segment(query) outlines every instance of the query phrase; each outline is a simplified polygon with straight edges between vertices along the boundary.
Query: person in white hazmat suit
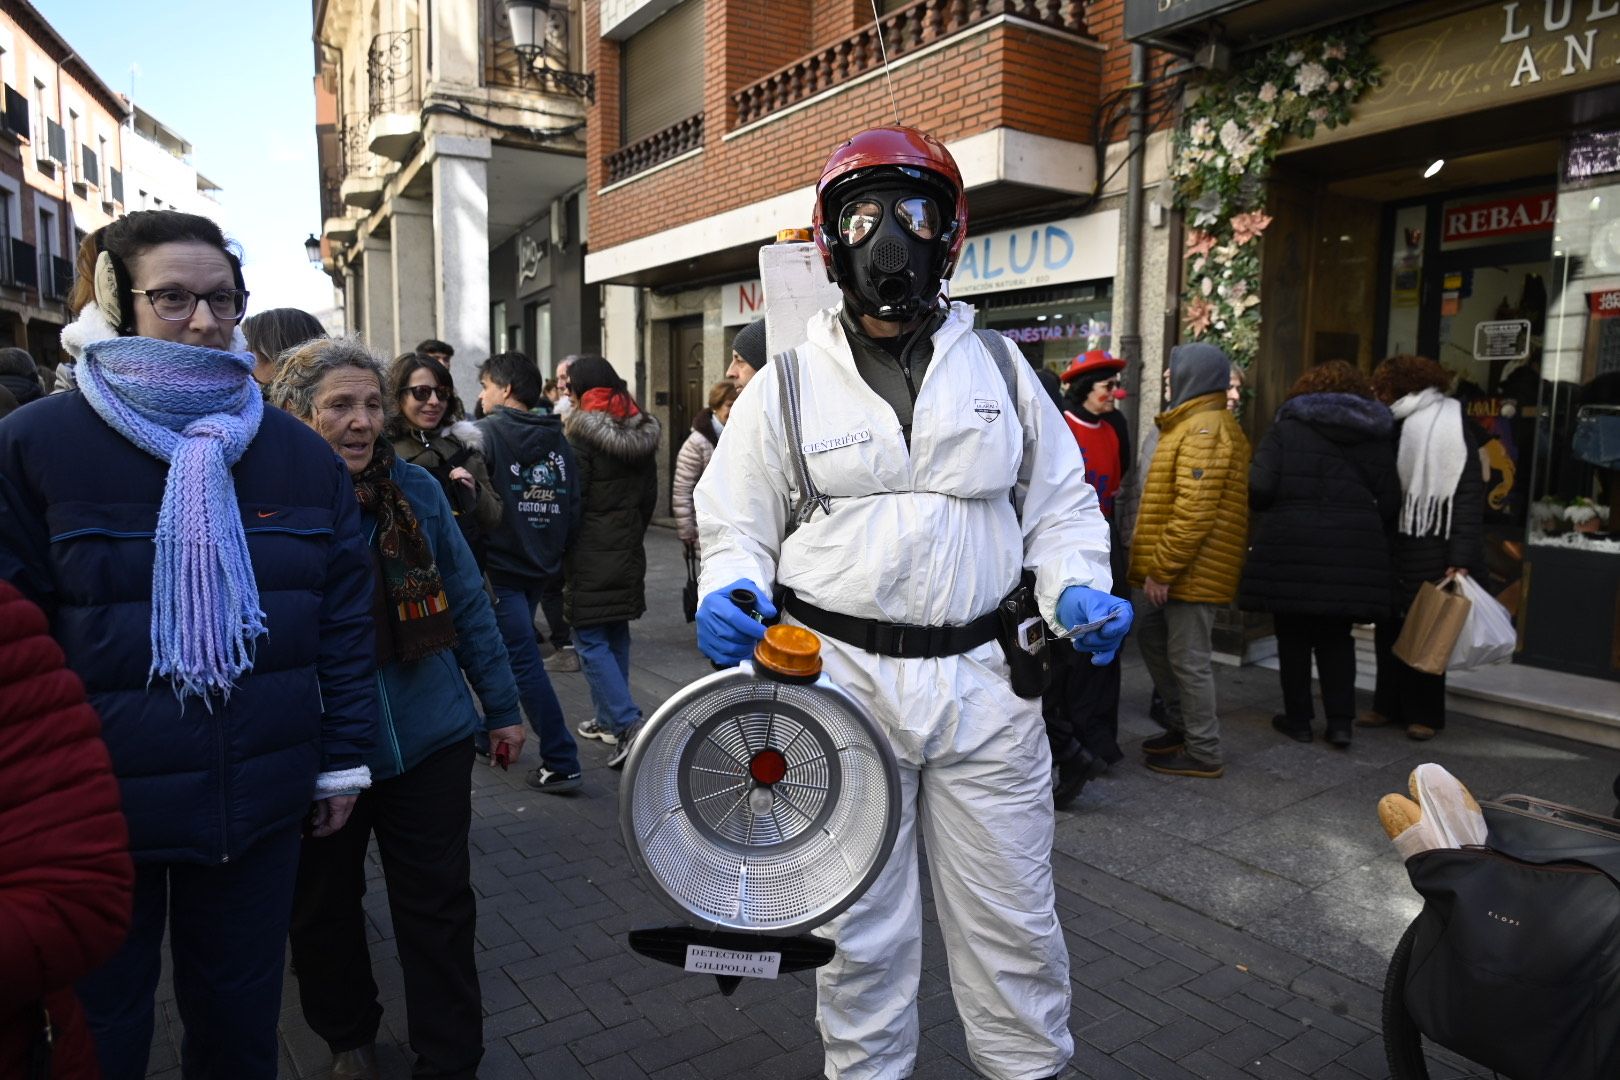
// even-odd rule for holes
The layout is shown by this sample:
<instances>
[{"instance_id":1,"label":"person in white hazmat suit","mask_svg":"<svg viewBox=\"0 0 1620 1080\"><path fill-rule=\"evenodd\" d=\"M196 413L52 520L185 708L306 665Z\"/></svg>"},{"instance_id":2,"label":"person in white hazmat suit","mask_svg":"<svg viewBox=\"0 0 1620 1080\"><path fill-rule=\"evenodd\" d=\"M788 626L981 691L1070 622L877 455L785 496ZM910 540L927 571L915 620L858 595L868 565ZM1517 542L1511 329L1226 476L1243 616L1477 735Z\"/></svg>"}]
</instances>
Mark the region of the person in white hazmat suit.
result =
<instances>
[{"instance_id":1,"label":"person in white hazmat suit","mask_svg":"<svg viewBox=\"0 0 1620 1080\"><path fill-rule=\"evenodd\" d=\"M695 498L703 554L698 621L699 645L716 662L734 664L748 656L764 628L727 599L734 587L753 590L764 618L777 615L772 586L781 586L783 618L821 634L826 674L867 706L888 735L901 767L903 817L891 859L866 895L827 927L838 954L818 975L818 1020L830 1079L897 1080L914 1074L922 923L917 863L919 830L925 841L956 1001L976 1068L995 1080L1035 1080L1061 1073L1072 1054L1068 954L1054 907L1050 755L1038 700L1014 694L998 609L1030 567L1036 583L1025 613L1061 631L1083 628L1074 645L1104 663L1115 654L1132 620L1129 603L1110 595L1108 528L1064 422L1021 357L999 336L987 342L972 331L972 309L939 298L966 233L967 209L958 168L942 144L920 131L899 127L866 130L841 146L827 163L817 190L816 237L844 302L813 317L789 371L773 359L739 398ZM802 459L791 452L794 404L801 419Z\"/></svg>"}]
</instances>

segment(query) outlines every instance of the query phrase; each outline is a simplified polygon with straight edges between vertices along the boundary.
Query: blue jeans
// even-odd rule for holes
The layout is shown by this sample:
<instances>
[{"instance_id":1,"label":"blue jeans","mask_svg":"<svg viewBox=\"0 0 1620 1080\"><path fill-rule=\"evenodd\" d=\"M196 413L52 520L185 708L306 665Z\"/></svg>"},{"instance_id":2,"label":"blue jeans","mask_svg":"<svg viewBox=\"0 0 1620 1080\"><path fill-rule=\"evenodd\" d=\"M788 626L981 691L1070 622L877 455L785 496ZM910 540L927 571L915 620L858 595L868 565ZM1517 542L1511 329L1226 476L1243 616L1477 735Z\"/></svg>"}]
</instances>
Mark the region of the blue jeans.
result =
<instances>
[{"instance_id":1,"label":"blue jeans","mask_svg":"<svg viewBox=\"0 0 1620 1080\"><path fill-rule=\"evenodd\" d=\"M587 627L573 626L575 645L592 698L598 723L619 735L640 720L643 714L632 699L629 683L629 655L630 639L629 622L623 621Z\"/></svg>"},{"instance_id":2,"label":"blue jeans","mask_svg":"<svg viewBox=\"0 0 1620 1080\"><path fill-rule=\"evenodd\" d=\"M541 763L550 770L567 776L580 772L577 744L567 726L561 706L545 670L535 638L534 614L543 592L543 584L536 582L524 589L494 584L496 620L507 650L523 708L538 737ZM481 732L480 749L488 749L487 735Z\"/></svg>"},{"instance_id":3,"label":"blue jeans","mask_svg":"<svg viewBox=\"0 0 1620 1080\"><path fill-rule=\"evenodd\" d=\"M154 1031L154 997L161 970L161 945L168 924L176 1001L184 1027L181 1060L185 1076L275 1080L278 1064L277 1024L280 1017L285 950L301 841L298 828L288 828L261 841L229 864L137 863L132 923L125 944L107 963L80 981L75 988L86 1013L105 1080L142 1080Z\"/></svg>"}]
</instances>

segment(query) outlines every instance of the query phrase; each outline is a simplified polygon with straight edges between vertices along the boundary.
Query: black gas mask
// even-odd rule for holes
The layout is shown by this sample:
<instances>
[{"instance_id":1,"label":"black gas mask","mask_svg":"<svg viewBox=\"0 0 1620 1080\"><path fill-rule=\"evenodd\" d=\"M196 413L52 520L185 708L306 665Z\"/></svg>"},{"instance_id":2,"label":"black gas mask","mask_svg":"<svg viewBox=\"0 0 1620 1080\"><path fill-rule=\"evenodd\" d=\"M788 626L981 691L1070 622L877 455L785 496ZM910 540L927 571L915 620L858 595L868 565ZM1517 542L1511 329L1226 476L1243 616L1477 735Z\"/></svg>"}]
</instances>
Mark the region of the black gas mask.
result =
<instances>
[{"instance_id":1,"label":"black gas mask","mask_svg":"<svg viewBox=\"0 0 1620 1080\"><path fill-rule=\"evenodd\" d=\"M857 313L888 322L908 323L935 306L941 287L943 265L956 222L947 218L954 208L954 198L948 198L945 192L911 177L914 170L887 170L883 173L830 191L827 204L834 275L848 303Z\"/></svg>"}]
</instances>

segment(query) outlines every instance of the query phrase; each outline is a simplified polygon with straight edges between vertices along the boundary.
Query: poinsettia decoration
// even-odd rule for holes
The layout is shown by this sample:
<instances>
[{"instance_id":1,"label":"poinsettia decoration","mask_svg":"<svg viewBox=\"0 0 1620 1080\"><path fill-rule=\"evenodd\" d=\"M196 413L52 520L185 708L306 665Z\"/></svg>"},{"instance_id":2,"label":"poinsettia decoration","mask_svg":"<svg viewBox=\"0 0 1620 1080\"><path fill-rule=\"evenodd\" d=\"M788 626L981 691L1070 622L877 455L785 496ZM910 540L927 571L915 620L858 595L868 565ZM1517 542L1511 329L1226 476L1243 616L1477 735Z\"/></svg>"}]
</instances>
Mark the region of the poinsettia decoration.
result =
<instances>
[{"instance_id":1,"label":"poinsettia decoration","mask_svg":"<svg viewBox=\"0 0 1620 1080\"><path fill-rule=\"evenodd\" d=\"M1172 172L1177 204L1188 219L1182 317L1188 339L1219 344L1240 367L1247 369L1257 353L1261 315L1259 241L1273 220L1265 213L1265 178L1280 147L1287 138L1310 139L1319 126L1335 127L1348 121L1352 105L1381 78L1365 22L1283 42L1236 62L1231 72L1203 83L1177 134Z\"/></svg>"}]
</instances>

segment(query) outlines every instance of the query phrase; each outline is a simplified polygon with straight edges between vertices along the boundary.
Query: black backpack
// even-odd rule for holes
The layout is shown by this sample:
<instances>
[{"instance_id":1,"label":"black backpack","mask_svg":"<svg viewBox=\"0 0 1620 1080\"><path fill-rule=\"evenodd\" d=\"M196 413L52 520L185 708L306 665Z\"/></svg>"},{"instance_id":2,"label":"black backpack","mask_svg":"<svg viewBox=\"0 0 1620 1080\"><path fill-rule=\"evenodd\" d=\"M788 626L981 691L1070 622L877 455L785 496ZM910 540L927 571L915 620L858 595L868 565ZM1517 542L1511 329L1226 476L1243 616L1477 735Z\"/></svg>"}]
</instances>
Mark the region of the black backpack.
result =
<instances>
[{"instance_id":1,"label":"black backpack","mask_svg":"<svg viewBox=\"0 0 1620 1080\"><path fill-rule=\"evenodd\" d=\"M1526 796L1510 795L1482 806L1488 829L1487 846L1427 851L1407 860L1408 875L1426 903L1413 925L1404 986L1404 1008L1420 1031L1434 1041L1514 1080L1595 1080L1620 1076L1620 822Z\"/></svg>"}]
</instances>

